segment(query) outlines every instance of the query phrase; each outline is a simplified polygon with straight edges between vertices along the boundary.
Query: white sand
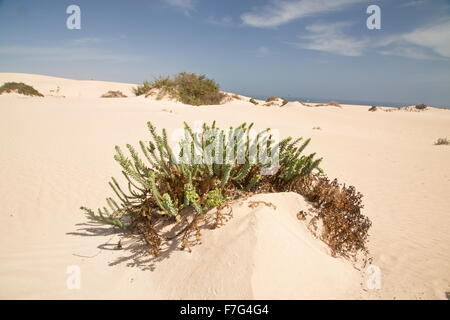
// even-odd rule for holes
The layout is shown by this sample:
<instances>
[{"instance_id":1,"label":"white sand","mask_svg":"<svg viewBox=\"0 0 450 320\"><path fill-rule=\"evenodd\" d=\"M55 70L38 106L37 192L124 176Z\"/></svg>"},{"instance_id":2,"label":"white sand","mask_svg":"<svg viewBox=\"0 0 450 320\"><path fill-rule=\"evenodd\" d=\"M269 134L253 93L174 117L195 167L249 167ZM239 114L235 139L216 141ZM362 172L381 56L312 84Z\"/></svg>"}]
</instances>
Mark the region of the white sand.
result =
<instances>
[{"instance_id":1,"label":"white sand","mask_svg":"<svg viewBox=\"0 0 450 320\"><path fill-rule=\"evenodd\" d=\"M450 110L432 109L422 112L368 112L368 106L306 107L294 101L282 108L255 106L244 99L217 106L192 107L173 102L133 97L130 84L71 80L44 76L2 73L0 82L18 81L30 84L47 96L43 98L31 98L12 94L0 96L0 177L0 298L56 298L69 299L92 298L268 298L307 299L315 298L362 299L443 299L450 290L450 146L433 146L437 138L450 136ZM281 135L313 137L307 150L325 157L323 167L329 175L355 187L364 194L364 212L372 221L369 247L375 263L381 270L381 290L369 290L366 285L367 275L353 268L346 260L329 257L325 245L311 236L295 215L307 206L301 197L293 193L258 195L253 199L268 201L277 206L276 211L264 205L251 210L246 203L234 207L234 217L221 229L205 232L202 245L193 247L193 253L175 250L153 265L148 256L139 256L139 246L131 241L123 242L124 250L114 250L120 235L110 233L110 229L90 224L79 209L80 205L96 208L111 194L107 182L112 175L119 176L119 167L112 158L115 145L134 144L148 137L146 122L150 120L159 128L173 129L182 127L182 122L210 122L215 119L223 126L252 122L259 128L269 127L280 130ZM66 268L74 264L81 268L81 290L68 290ZM130 98L103 99L98 96L110 90L120 90ZM57 87L65 98L52 96ZM75 255L94 256L86 259Z\"/></svg>"}]
</instances>

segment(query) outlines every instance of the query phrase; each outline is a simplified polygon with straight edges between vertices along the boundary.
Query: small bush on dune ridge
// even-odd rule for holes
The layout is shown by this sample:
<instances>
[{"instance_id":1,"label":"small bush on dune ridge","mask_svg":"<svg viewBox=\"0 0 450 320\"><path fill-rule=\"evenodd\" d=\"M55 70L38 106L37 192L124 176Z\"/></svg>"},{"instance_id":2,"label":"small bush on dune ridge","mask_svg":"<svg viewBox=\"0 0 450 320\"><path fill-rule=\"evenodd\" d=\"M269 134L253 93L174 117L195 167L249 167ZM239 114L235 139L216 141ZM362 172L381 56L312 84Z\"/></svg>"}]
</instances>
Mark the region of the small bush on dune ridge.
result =
<instances>
[{"instance_id":1,"label":"small bush on dune ridge","mask_svg":"<svg viewBox=\"0 0 450 320\"><path fill-rule=\"evenodd\" d=\"M377 111L377 107L375 106L373 106L369 108L368 111L374 112Z\"/></svg>"},{"instance_id":2,"label":"small bush on dune ridge","mask_svg":"<svg viewBox=\"0 0 450 320\"><path fill-rule=\"evenodd\" d=\"M266 102L270 102L275 101L281 98L273 96L272 96L270 98L269 96L266 100Z\"/></svg>"},{"instance_id":3,"label":"small bush on dune ridge","mask_svg":"<svg viewBox=\"0 0 450 320\"><path fill-rule=\"evenodd\" d=\"M340 103L336 101L330 101L328 104L328 105L337 107L341 107Z\"/></svg>"},{"instance_id":4,"label":"small bush on dune ridge","mask_svg":"<svg viewBox=\"0 0 450 320\"><path fill-rule=\"evenodd\" d=\"M435 145L450 145L450 141L446 138L439 138L435 143Z\"/></svg>"},{"instance_id":5,"label":"small bush on dune ridge","mask_svg":"<svg viewBox=\"0 0 450 320\"><path fill-rule=\"evenodd\" d=\"M267 104L265 105L274 105L270 103L272 102L272 103L278 100L281 100L282 102L281 106L282 106L286 105L289 101L287 99L279 97L273 96L266 98L266 102Z\"/></svg>"},{"instance_id":6,"label":"small bush on dune ridge","mask_svg":"<svg viewBox=\"0 0 450 320\"><path fill-rule=\"evenodd\" d=\"M9 93L13 92L29 96L35 96L44 97L44 95L39 92L31 86L27 85L23 83L11 82L7 82L0 87L0 94L5 93L3 92Z\"/></svg>"},{"instance_id":7,"label":"small bush on dune ridge","mask_svg":"<svg viewBox=\"0 0 450 320\"><path fill-rule=\"evenodd\" d=\"M254 99L256 98L252 98L248 101L251 103L255 105L258 105L258 102Z\"/></svg>"},{"instance_id":8,"label":"small bush on dune ridge","mask_svg":"<svg viewBox=\"0 0 450 320\"><path fill-rule=\"evenodd\" d=\"M340 102L335 101L331 101L327 103L324 103L316 104L316 107L325 106L333 106L342 108L342 106L338 103Z\"/></svg>"},{"instance_id":9,"label":"small bush on dune ridge","mask_svg":"<svg viewBox=\"0 0 450 320\"><path fill-rule=\"evenodd\" d=\"M419 110L423 110L427 109L427 105L423 104L419 104L414 107Z\"/></svg>"},{"instance_id":10,"label":"small bush on dune ridge","mask_svg":"<svg viewBox=\"0 0 450 320\"><path fill-rule=\"evenodd\" d=\"M128 97L121 92L121 91L108 91L108 92L102 95L101 97L104 98L124 98Z\"/></svg>"},{"instance_id":11,"label":"small bush on dune ridge","mask_svg":"<svg viewBox=\"0 0 450 320\"><path fill-rule=\"evenodd\" d=\"M202 229L221 225L226 216L223 212L234 199L256 193L293 191L303 195L315 204L318 211L317 218L325 224L324 232L320 236L332 249L333 254L348 257L355 256L358 250L366 250L365 244L370 221L360 213L361 205L361 194L356 194L353 187L342 187L335 181L331 182L323 175L319 165L322 159L315 159L315 153L302 155L310 140L287 138L275 143L268 128L252 138L250 132L253 124L248 125L244 124L227 132L216 127L214 122L211 126L204 124L202 130L195 132L185 123L186 138L179 142L180 151L177 155L184 161L176 161L174 150L169 146L165 128L159 136L153 124L147 123L152 140L147 143L140 141L140 149L146 161L142 160L135 148L130 145L126 145L131 157L126 156L117 145L115 159L120 165L126 179L128 192L124 192L115 178L109 184L117 197L119 204L112 198L106 198L109 209L105 207L97 210L97 214L91 209L80 207L88 216L96 221L113 225L122 229L140 234L151 249L152 254L157 255L167 240L175 240L184 248L190 249L190 245L200 241ZM261 170L269 168L272 164L254 161L254 155L270 154L274 151L278 151L278 170L268 175L262 175ZM212 219L213 225L207 224Z\"/></svg>"},{"instance_id":12,"label":"small bush on dune ridge","mask_svg":"<svg viewBox=\"0 0 450 320\"><path fill-rule=\"evenodd\" d=\"M172 79L169 77L161 77L156 79L152 82L145 81L144 84L132 89L136 96L144 95L147 96L153 94L156 88L158 92L158 98L162 98L163 96L167 95L185 104L194 105L215 105L220 104L226 95L219 90L219 85L214 80L206 78L206 75L198 75L194 73L189 73L181 72Z\"/></svg>"},{"instance_id":13,"label":"small bush on dune ridge","mask_svg":"<svg viewBox=\"0 0 450 320\"><path fill-rule=\"evenodd\" d=\"M215 105L220 104L225 95L225 94L219 91L219 86L213 79L207 79L205 75L197 75L193 73L180 73L175 78L175 89L181 102L192 105Z\"/></svg>"},{"instance_id":14,"label":"small bush on dune ridge","mask_svg":"<svg viewBox=\"0 0 450 320\"><path fill-rule=\"evenodd\" d=\"M398 110L410 112L420 112L428 110L429 108L427 105L423 104L419 104L417 105L413 105L401 106L395 109L394 108L396 107L393 107L394 110Z\"/></svg>"},{"instance_id":15,"label":"small bush on dune ridge","mask_svg":"<svg viewBox=\"0 0 450 320\"><path fill-rule=\"evenodd\" d=\"M236 94L227 93L223 93L223 97L220 103L221 104L225 104L234 100L242 100L242 97L240 95Z\"/></svg>"},{"instance_id":16,"label":"small bush on dune ridge","mask_svg":"<svg viewBox=\"0 0 450 320\"><path fill-rule=\"evenodd\" d=\"M153 87L150 82L146 81L144 81L142 85L138 85L137 87L133 87L132 89L133 93L137 96L146 95L153 89Z\"/></svg>"}]
</instances>

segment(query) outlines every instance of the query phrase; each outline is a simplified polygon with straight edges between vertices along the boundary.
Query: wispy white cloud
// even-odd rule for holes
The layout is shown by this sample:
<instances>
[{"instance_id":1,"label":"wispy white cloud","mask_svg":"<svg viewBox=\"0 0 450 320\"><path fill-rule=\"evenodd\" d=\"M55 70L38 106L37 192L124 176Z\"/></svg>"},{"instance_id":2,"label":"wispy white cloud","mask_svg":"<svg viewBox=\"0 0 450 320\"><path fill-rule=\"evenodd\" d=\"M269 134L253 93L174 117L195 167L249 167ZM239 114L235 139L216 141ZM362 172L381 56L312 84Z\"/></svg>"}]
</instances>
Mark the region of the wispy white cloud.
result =
<instances>
[{"instance_id":1,"label":"wispy white cloud","mask_svg":"<svg viewBox=\"0 0 450 320\"><path fill-rule=\"evenodd\" d=\"M332 53L347 56L360 56L370 49L384 55L393 55L416 59L445 59L450 58L450 21L439 21L430 26L421 27L408 33L387 36L375 39L364 36L355 37L348 34L345 29L350 24L339 22L335 23L313 24L306 27L308 34L299 37L300 41L293 43L298 48ZM262 28L275 27L302 18L344 9L351 5L365 0L271 0L270 4L260 7L255 7L251 12L243 13L241 17L245 25ZM419 6L431 0L413 0L403 3L403 6Z\"/></svg>"},{"instance_id":2,"label":"wispy white cloud","mask_svg":"<svg viewBox=\"0 0 450 320\"><path fill-rule=\"evenodd\" d=\"M423 47L428 48L441 57L450 58L450 19L449 21L441 22L432 26L428 26L417 29L413 31L402 36L404 40L412 44Z\"/></svg>"},{"instance_id":3,"label":"wispy white cloud","mask_svg":"<svg viewBox=\"0 0 450 320\"><path fill-rule=\"evenodd\" d=\"M11 46L0 46L0 55L7 55L24 58L31 60L60 61L91 61L118 62L127 62L140 60L142 57L136 55L126 54L115 54L104 52L95 48L75 47L64 47L60 46L56 47L41 47L35 46L13 45Z\"/></svg>"},{"instance_id":4,"label":"wispy white cloud","mask_svg":"<svg viewBox=\"0 0 450 320\"><path fill-rule=\"evenodd\" d=\"M430 1L428 0L411 0L413 1L406 2L400 5L400 7L409 7L421 5L426 3Z\"/></svg>"},{"instance_id":5,"label":"wispy white cloud","mask_svg":"<svg viewBox=\"0 0 450 320\"><path fill-rule=\"evenodd\" d=\"M352 23L344 22L338 22L340 23L328 24L315 24L307 26L305 29L311 33L309 35L301 36L302 41L294 43L295 47L311 50L328 52L330 53L347 56L361 56L364 50L368 45L368 41L363 39L357 39L347 35L344 33L344 29Z\"/></svg>"},{"instance_id":6,"label":"wispy white cloud","mask_svg":"<svg viewBox=\"0 0 450 320\"><path fill-rule=\"evenodd\" d=\"M103 42L103 39L95 37L84 37L86 38L82 38L74 39L70 40L70 44L77 46L81 46L88 45L97 44Z\"/></svg>"},{"instance_id":7,"label":"wispy white cloud","mask_svg":"<svg viewBox=\"0 0 450 320\"><path fill-rule=\"evenodd\" d=\"M267 47L265 46L261 46L257 48L255 52L256 52L257 57L264 57L268 55L269 55L270 51L271 50Z\"/></svg>"},{"instance_id":8,"label":"wispy white cloud","mask_svg":"<svg viewBox=\"0 0 450 320\"><path fill-rule=\"evenodd\" d=\"M256 27L276 27L294 20L309 16L335 11L343 9L352 4L365 1L365 0L294 0L272 0L270 4L259 8L255 8L250 12L242 14L241 17L245 25Z\"/></svg>"},{"instance_id":9,"label":"wispy white cloud","mask_svg":"<svg viewBox=\"0 0 450 320\"><path fill-rule=\"evenodd\" d=\"M271 49L268 47L264 45L262 45L252 49L251 49L244 51L258 58L263 58L271 54Z\"/></svg>"},{"instance_id":10,"label":"wispy white cloud","mask_svg":"<svg viewBox=\"0 0 450 320\"><path fill-rule=\"evenodd\" d=\"M174 7L181 10L185 13L188 13L194 9L196 4L196 0L164 0L165 2Z\"/></svg>"},{"instance_id":11,"label":"wispy white cloud","mask_svg":"<svg viewBox=\"0 0 450 320\"><path fill-rule=\"evenodd\" d=\"M234 25L234 21L232 17L230 16L224 16L220 18L213 17L209 17L206 21L208 23L214 25L220 26L229 27Z\"/></svg>"},{"instance_id":12,"label":"wispy white cloud","mask_svg":"<svg viewBox=\"0 0 450 320\"><path fill-rule=\"evenodd\" d=\"M450 20L437 22L433 25L424 26L407 33L392 36L385 39L384 43L380 43L377 47L383 47L379 53L385 55L392 55L415 59L437 60L448 59L450 58Z\"/></svg>"},{"instance_id":13,"label":"wispy white cloud","mask_svg":"<svg viewBox=\"0 0 450 320\"><path fill-rule=\"evenodd\" d=\"M397 56L407 58L415 59L428 60L432 60L436 59L436 56L432 55L422 48L420 48L409 46L397 46L395 47L386 49L382 49L382 50L378 52L383 55Z\"/></svg>"},{"instance_id":14,"label":"wispy white cloud","mask_svg":"<svg viewBox=\"0 0 450 320\"><path fill-rule=\"evenodd\" d=\"M450 21L442 21L432 26L420 27L408 33L386 36L381 38L357 37L350 36L345 32L347 27L352 23L345 22L341 22L330 24L315 24L305 27L309 34L300 36L300 41L293 43L297 48L326 52L339 55L350 56L362 56L368 50L384 55L391 55L414 59L446 59L450 58Z\"/></svg>"}]
</instances>

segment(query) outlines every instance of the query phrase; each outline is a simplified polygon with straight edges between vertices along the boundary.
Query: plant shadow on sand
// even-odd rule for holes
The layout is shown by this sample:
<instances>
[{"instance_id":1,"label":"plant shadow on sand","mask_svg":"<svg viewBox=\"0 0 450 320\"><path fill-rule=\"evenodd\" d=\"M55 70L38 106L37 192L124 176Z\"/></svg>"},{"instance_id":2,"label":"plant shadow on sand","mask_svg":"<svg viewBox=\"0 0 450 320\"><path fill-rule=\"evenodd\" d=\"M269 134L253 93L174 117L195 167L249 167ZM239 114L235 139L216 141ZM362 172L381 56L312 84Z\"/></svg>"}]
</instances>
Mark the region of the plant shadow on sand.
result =
<instances>
[{"instance_id":1,"label":"plant shadow on sand","mask_svg":"<svg viewBox=\"0 0 450 320\"><path fill-rule=\"evenodd\" d=\"M119 251L123 254L115 257L113 261L109 262L109 266L114 266L125 263L127 267L137 267L144 271L156 271L157 264L169 258L174 251L184 251L191 252L191 248L201 243L201 235L197 232L184 232L194 223L199 225L194 230L198 228L213 230L219 227L231 216L231 213L219 213L215 210L194 221L195 213L193 209L186 209L184 223L174 225L173 221L169 219L160 222L155 228L164 240L161 243L159 252L155 257L152 253L150 248L141 235L130 232L126 232L116 227L112 227L98 222L94 220L88 222L76 224L77 231L65 233L71 236L96 237L109 237L106 241L96 247L101 250L96 254L92 256L73 255L84 258L94 258L105 251Z\"/></svg>"}]
</instances>

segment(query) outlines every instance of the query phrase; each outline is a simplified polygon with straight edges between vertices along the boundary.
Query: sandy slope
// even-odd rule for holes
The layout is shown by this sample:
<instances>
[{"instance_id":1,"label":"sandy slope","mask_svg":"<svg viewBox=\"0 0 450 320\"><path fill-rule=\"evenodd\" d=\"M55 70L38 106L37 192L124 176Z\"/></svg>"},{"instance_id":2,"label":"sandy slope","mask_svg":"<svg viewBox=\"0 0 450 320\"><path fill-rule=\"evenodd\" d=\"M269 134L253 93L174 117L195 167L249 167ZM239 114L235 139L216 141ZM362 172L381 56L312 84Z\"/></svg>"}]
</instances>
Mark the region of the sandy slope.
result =
<instances>
[{"instance_id":1,"label":"sandy slope","mask_svg":"<svg viewBox=\"0 0 450 320\"><path fill-rule=\"evenodd\" d=\"M450 111L433 109L422 112L367 112L368 107L356 106L310 108L292 102L282 108L254 106L243 100L235 100L223 106L192 107L172 102L132 97L129 84L69 80L43 76L16 74L0 74L0 84L7 81L20 81L30 84L48 96L58 85L64 97L31 98L12 95L0 95L0 174L2 178L0 185L0 298L294 298L331 298L442 299L450 289L450 197L450 147L432 145L438 137L450 137ZM142 255L139 246L132 239L124 240L124 250L115 250L119 237L109 229L89 224L78 208L82 205L97 207L110 192L106 183L111 175L118 176L119 170L112 157L114 145L134 144L148 136L145 124L149 120L170 130L182 127L182 122L211 121L215 119L222 125L234 125L252 121L260 128L270 127L280 130L281 137L289 135L312 137L311 149L325 158L323 166L330 176L356 186L364 195L365 213L373 222L369 246L375 263L382 271L381 290L367 290L366 275L343 260L331 258L322 243L313 238L296 217L297 212L307 206L301 197L293 193L255 196L276 205L276 210L263 206L252 209L245 203L235 205L233 219L220 229L205 233L202 246L194 247L191 254L173 249L156 262ZM68 290L66 284L70 264L81 267L81 290ZM102 99L97 97L109 90L120 90L131 97L127 99Z\"/></svg>"}]
</instances>

